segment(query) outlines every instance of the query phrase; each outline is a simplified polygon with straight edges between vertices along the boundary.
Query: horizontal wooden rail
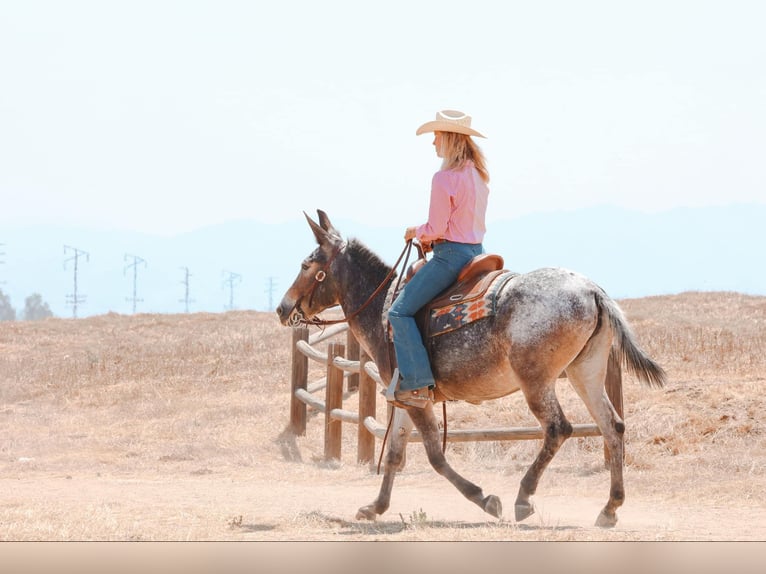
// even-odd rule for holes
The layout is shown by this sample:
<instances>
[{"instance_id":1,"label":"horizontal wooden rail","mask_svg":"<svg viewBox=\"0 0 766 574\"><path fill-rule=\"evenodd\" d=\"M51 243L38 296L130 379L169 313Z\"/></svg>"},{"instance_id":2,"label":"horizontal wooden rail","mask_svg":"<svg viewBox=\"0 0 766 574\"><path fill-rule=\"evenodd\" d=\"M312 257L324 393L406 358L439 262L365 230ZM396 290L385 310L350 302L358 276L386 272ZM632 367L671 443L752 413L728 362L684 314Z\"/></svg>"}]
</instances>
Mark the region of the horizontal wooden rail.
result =
<instances>
[{"instance_id":1,"label":"horizontal wooden rail","mask_svg":"<svg viewBox=\"0 0 766 574\"><path fill-rule=\"evenodd\" d=\"M336 408L330 411L330 416L331 418L345 422L357 424L359 423L359 417L358 413L353 412L342 409Z\"/></svg>"},{"instance_id":2,"label":"horizontal wooden rail","mask_svg":"<svg viewBox=\"0 0 766 574\"><path fill-rule=\"evenodd\" d=\"M343 323L341 324L333 325L324 330L314 334L309 337L309 344L313 345L322 342L348 330L348 323Z\"/></svg>"},{"instance_id":3,"label":"horizontal wooden rail","mask_svg":"<svg viewBox=\"0 0 766 574\"><path fill-rule=\"evenodd\" d=\"M302 354L306 357L315 361L319 363L327 365L329 362L329 360L326 352L322 352L315 349L306 341L298 341L296 344L296 349Z\"/></svg>"},{"instance_id":4,"label":"horizontal wooden rail","mask_svg":"<svg viewBox=\"0 0 766 574\"><path fill-rule=\"evenodd\" d=\"M507 440L532 440L543 439L544 435L543 430L539 427L510 427L508 428L484 429L460 429L447 431L447 441L454 442L492 441ZM572 437L581 437L600 436L600 432L596 424L574 424ZM382 439L385 435L386 427L382 425L373 417L365 417L364 426L378 438ZM410 435L409 441L422 442L420 434L413 430Z\"/></svg>"},{"instance_id":5,"label":"horizontal wooden rail","mask_svg":"<svg viewBox=\"0 0 766 574\"><path fill-rule=\"evenodd\" d=\"M356 374L360 373L360 362L357 360L349 360L343 357L335 357L333 360L332 365L342 370L346 373L352 374Z\"/></svg>"},{"instance_id":6,"label":"horizontal wooden rail","mask_svg":"<svg viewBox=\"0 0 766 574\"><path fill-rule=\"evenodd\" d=\"M310 344L304 341L298 341L295 346L297 350L301 352L306 357L318 363L326 365L331 364L344 372L344 376L351 374L358 374L360 371L360 365L359 361L351 361L343 357L334 357L331 362L326 353L313 348Z\"/></svg>"},{"instance_id":7,"label":"horizontal wooden rail","mask_svg":"<svg viewBox=\"0 0 766 574\"><path fill-rule=\"evenodd\" d=\"M321 412L325 412L326 409L325 402L312 396L306 389L296 389L295 394L294 392L295 397L305 404Z\"/></svg>"},{"instance_id":8,"label":"horizontal wooden rail","mask_svg":"<svg viewBox=\"0 0 766 574\"><path fill-rule=\"evenodd\" d=\"M294 395L302 402L321 412L325 412L326 409L324 401L313 396L312 394L327 388L327 381L323 380L312 384L305 389L296 389ZM353 422L358 422L358 418Z\"/></svg>"}]
</instances>

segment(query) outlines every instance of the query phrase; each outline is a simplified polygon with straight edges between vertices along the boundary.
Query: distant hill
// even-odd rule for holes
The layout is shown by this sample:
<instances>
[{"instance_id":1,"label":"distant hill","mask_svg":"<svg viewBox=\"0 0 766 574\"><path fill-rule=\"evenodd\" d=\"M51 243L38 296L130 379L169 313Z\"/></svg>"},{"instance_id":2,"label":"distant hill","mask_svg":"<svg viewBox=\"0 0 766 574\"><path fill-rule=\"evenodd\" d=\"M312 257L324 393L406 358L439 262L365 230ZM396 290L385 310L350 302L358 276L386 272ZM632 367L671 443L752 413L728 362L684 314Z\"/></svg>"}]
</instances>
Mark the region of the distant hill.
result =
<instances>
[{"instance_id":1,"label":"distant hill","mask_svg":"<svg viewBox=\"0 0 766 574\"><path fill-rule=\"evenodd\" d=\"M39 292L57 316L66 317L73 315L65 297L73 292L73 261L65 262L64 244L86 251L89 257L78 262L78 292L87 298L77 311L80 317L109 312L132 313L132 270L124 254L140 255L147 263L138 267L137 312L176 313L184 311L184 266L190 270L190 311L223 311L228 306L230 293L224 282L224 270L240 274L242 281L234 284L234 308L266 311L271 306L276 305L297 274L301 260L315 247L313 236L302 217L285 224L264 224L251 221L235 221L169 237L127 232L44 226L0 230L5 264L0 266L0 289L10 295L13 306L21 310L28 295ZM486 250L503 254L508 268L522 272L545 266L563 266L590 276L615 298L630 298L687 291L732 291L766 295L766 269L762 247L766 244L766 205L734 205L714 208L684 208L656 213L644 213L609 207L537 213L503 221L491 221L485 243ZM357 237L389 263L393 263L403 247L402 234L409 222L373 227L350 221L332 220L346 237Z\"/></svg>"}]
</instances>

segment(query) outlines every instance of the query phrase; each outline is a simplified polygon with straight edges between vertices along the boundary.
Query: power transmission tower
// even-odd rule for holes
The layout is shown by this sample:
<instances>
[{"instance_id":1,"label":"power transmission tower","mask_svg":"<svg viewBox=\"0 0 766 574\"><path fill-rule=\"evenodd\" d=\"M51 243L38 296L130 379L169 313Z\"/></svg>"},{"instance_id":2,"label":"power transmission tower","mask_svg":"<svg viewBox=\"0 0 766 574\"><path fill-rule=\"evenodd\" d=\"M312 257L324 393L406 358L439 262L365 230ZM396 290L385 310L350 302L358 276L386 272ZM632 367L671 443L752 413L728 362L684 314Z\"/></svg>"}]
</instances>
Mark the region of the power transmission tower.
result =
<instances>
[{"instance_id":1,"label":"power transmission tower","mask_svg":"<svg viewBox=\"0 0 766 574\"><path fill-rule=\"evenodd\" d=\"M4 257L6 255L4 251L0 251L0 265L6 264L5 263L5 261L1 258ZM0 285L6 284L5 283L5 281L1 280L0 281ZM5 245L6 244L0 243L0 248L4 247Z\"/></svg>"},{"instance_id":2,"label":"power transmission tower","mask_svg":"<svg viewBox=\"0 0 766 574\"><path fill-rule=\"evenodd\" d=\"M73 311L73 318L77 319L77 313L78 305L85 302L86 296L78 294L78 265L80 257L84 256L87 262L89 259L89 253L71 246L64 245L64 252L66 256L68 251L73 253L72 257L64 261L64 268L66 269L67 262L74 261L74 286L73 293L66 296L67 302L72 305Z\"/></svg>"},{"instance_id":3,"label":"power transmission tower","mask_svg":"<svg viewBox=\"0 0 766 574\"><path fill-rule=\"evenodd\" d=\"M233 296L234 290L234 284L242 282L242 276L236 273L228 271L222 271L225 276L223 283L224 287L228 284L229 290L229 305L223 307L229 311L234 309L234 300Z\"/></svg>"},{"instance_id":4,"label":"power transmission tower","mask_svg":"<svg viewBox=\"0 0 766 574\"><path fill-rule=\"evenodd\" d=\"M128 264L124 269L124 274L129 268L133 267L133 294L132 298L126 298L126 301L132 301L132 311L134 315L136 312L136 302L143 302L143 299L137 299L137 271L138 265L143 264L145 268L147 265L145 260L138 256L126 253L124 256L124 261L128 261L129 258L132 258L132 263Z\"/></svg>"},{"instance_id":5,"label":"power transmission tower","mask_svg":"<svg viewBox=\"0 0 766 574\"><path fill-rule=\"evenodd\" d=\"M273 300L273 296L276 286L275 277L268 277L267 282L268 282L268 286L266 290L269 298L268 309L266 310L270 311L274 310Z\"/></svg>"},{"instance_id":6,"label":"power transmission tower","mask_svg":"<svg viewBox=\"0 0 766 574\"><path fill-rule=\"evenodd\" d=\"M189 303L193 303L195 301L189 298L189 279L191 276L188 267L184 267L180 268L185 272L184 280L180 282L185 285L185 292L184 299L179 300L179 302L183 302L185 305L185 313L189 313Z\"/></svg>"}]
</instances>

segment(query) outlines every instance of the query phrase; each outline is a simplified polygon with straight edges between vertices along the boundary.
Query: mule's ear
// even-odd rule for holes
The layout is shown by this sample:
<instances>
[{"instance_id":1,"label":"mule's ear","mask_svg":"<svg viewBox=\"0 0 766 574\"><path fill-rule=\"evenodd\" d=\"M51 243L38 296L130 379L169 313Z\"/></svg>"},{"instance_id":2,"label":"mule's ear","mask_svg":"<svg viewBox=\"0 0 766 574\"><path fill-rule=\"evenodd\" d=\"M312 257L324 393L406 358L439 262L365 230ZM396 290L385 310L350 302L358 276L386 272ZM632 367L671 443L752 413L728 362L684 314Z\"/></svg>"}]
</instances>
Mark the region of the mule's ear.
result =
<instances>
[{"instance_id":1,"label":"mule's ear","mask_svg":"<svg viewBox=\"0 0 766 574\"><path fill-rule=\"evenodd\" d=\"M320 224L323 229L329 233L340 237L340 233L335 229L326 213L323 210L317 209Z\"/></svg>"},{"instance_id":2,"label":"mule's ear","mask_svg":"<svg viewBox=\"0 0 766 574\"><path fill-rule=\"evenodd\" d=\"M304 216L305 216L314 234L318 244L322 245L328 242L328 232L315 222L304 212Z\"/></svg>"}]
</instances>

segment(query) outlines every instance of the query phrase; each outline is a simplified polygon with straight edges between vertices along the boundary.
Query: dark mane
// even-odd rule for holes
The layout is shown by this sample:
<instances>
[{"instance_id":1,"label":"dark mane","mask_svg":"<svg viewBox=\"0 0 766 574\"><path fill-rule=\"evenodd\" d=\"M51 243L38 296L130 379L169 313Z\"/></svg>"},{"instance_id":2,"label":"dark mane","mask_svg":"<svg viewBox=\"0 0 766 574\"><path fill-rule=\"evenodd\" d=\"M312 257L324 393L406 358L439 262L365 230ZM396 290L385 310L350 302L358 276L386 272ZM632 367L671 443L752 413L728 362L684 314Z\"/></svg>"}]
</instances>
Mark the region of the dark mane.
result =
<instances>
[{"instance_id":1,"label":"dark mane","mask_svg":"<svg viewBox=\"0 0 766 574\"><path fill-rule=\"evenodd\" d=\"M352 259L356 261L366 269L370 274L374 281L382 281L392 268L382 261L379 256L369 249L369 248L356 238L350 238L347 243L347 252Z\"/></svg>"}]
</instances>

